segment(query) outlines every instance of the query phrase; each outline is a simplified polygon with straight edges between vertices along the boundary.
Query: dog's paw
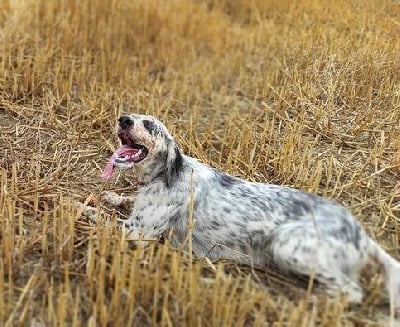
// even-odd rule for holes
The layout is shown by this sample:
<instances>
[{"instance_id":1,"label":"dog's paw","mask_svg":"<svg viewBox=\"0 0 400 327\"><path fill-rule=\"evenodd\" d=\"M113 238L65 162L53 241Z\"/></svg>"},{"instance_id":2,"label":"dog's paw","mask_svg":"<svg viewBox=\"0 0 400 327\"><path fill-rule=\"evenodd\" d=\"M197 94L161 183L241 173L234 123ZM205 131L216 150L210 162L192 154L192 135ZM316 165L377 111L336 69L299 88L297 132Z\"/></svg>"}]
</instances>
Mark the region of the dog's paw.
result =
<instances>
[{"instance_id":1,"label":"dog's paw","mask_svg":"<svg viewBox=\"0 0 400 327\"><path fill-rule=\"evenodd\" d=\"M78 216L83 216L88 219L94 222L96 222L98 218L99 214L98 209L84 204L85 203L77 202L76 201L76 205L78 209Z\"/></svg>"},{"instance_id":2,"label":"dog's paw","mask_svg":"<svg viewBox=\"0 0 400 327\"><path fill-rule=\"evenodd\" d=\"M106 204L107 205L113 206L116 207L121 205L123 198L122 196L117 194L118 193L107 191L106 191L101 194L100 199L101 202Z\"/></svg>"},{"instance_id":3,"label":"dog's paw","mask_svg":"<svg viewBox=\"0 0 400 327\"><path fill-rule=\"evenodd\" d=\"M107 205L114 207L119 207L127 209L129 209L132 205L134 201L134 197L132 196L128 196L120 195L114 192L112 192L106 191L106 192L101 193L100 200Z\"/></svg>"}]
</instances>

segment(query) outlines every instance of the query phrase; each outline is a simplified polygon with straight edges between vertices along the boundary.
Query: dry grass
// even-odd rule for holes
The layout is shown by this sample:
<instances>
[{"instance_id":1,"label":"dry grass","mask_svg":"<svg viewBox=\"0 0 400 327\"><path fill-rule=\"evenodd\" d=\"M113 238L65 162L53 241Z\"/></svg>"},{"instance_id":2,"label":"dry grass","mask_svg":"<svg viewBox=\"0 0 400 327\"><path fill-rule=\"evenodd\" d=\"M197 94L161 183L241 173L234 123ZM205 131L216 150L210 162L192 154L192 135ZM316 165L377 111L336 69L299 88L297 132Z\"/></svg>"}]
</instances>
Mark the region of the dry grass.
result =
<instances>
[{"instance_id":1,"label":"dry grass","mask_svg":"<svg viewBox=\"0 0 400 327\"><path fill-rule=\"evenodd\" d=\"M100 182L99 174L116 142L113 132L116 117L123 112L151 113L164 120L185 152L233 174L254 180L290 185L337 199L349 206L372 236L394 256L400 257L400 25L400 4L390 1L248 0L169 0L84 0L0 0L0 155L1 175L0 210L0 325L116 325L153 325L258 326L361 325L382 323L390 310L379 295L380 278L374 277L367 287L369 293L366 303L358 307L349 307L342 301L328 301L324 296L307 292L307 283L279 274L272 269L254 270L229 263L195 261L182 250L172 250L168 244L155 244L148 249L135 251L114 226L92 226L81 218L72 201L109 189L125 192L133 187L126 175L120 175L115 184Z\"/></svg>"}]
</instances>

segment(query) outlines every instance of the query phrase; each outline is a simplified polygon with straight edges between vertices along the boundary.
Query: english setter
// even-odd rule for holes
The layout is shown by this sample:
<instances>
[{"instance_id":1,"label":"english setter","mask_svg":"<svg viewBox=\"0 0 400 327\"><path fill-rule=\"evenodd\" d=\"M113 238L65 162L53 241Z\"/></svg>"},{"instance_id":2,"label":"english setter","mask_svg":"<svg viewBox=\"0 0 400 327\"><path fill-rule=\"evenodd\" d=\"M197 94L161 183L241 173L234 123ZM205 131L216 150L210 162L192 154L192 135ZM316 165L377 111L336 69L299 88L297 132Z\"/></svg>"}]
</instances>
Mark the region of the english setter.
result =
<instances>
[{"instance_id":1,"label":"english setter","mask_svg":"<svg viewBox=\"0 0 400 327\"><path fill-rule=\"evenodd\" d=\"M133 114L119 117L117 133L122 145L112 156L103 174L103 178L110 179L114 168L132 168L136 171L138 190L135 195L123 197L113 193L107 193L104 200L116 206L126 203L132 204L129 219L119 219L119 223L124 225L129 237L135 239L151 239L169 236L173 245L184 241L188 237L190 217L194 220L191 233L193 253L198 257L207 257L211 259L231 259L241 262L265 265L272 260L280 269L297 274L312 276L331 293L344 293L350 302L358 303L362 301L363 291L358 282L359 272L368 263L379 263L384 267L386 287L395 308L400 309L400 263L390 256L374 241L370 238L348 210L336 202L292 188L262 183L250 182L224 173L183 154L164 125L152 116ZM91 218L96 219L96 211L88 208Z\"/></svg>"}]
</instances>

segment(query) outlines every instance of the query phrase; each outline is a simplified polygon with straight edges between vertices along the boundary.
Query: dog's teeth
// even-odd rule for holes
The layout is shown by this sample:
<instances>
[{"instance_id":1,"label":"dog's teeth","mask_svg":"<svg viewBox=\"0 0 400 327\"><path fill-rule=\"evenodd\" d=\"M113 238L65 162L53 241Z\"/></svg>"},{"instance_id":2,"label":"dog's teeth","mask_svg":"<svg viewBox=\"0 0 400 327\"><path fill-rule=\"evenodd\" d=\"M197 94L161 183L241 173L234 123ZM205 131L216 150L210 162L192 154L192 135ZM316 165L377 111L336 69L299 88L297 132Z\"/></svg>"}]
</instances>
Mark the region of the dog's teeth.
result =
<instances>
[{"instance_id":1,"label":"dog's teeth","mask_svg":"<svg viewBox=\"0 0 400 327\"><path fill-rule=\"evenodd\" d=\"M129 157L116 157L114 161L118 163L125 163L127 161Z\"/></svg>"}]
</instances>

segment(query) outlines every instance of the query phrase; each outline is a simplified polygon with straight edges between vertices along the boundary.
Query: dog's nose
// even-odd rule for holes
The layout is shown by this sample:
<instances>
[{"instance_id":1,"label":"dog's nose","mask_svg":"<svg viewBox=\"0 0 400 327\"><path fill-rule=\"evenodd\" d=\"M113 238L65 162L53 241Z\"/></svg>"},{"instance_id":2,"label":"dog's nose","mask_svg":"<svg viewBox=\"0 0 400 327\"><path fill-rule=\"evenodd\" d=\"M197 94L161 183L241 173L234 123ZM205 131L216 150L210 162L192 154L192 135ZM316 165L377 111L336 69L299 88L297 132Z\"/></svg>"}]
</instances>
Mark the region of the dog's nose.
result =
<instances>
[{"instance_id":1,"label":"dog's nose","mask_svg":"<svg viewBox=\"0 0 400 327\"><path fill-rule=\"evenodd\" d=\"M129 116L127 115L123 115L118 119L120 127L123 129L126 129L133 125L134 123L133 119Z\"/></svg>"}]
</instances>

